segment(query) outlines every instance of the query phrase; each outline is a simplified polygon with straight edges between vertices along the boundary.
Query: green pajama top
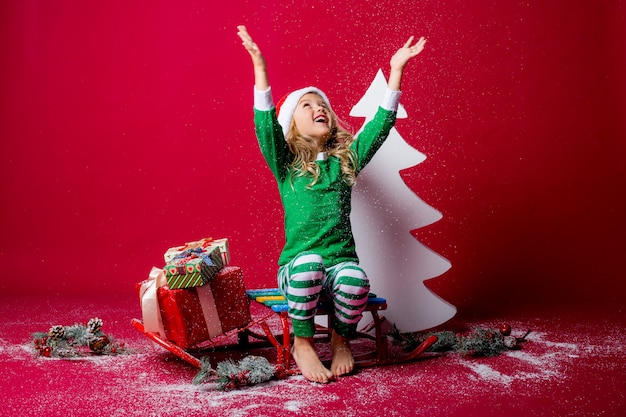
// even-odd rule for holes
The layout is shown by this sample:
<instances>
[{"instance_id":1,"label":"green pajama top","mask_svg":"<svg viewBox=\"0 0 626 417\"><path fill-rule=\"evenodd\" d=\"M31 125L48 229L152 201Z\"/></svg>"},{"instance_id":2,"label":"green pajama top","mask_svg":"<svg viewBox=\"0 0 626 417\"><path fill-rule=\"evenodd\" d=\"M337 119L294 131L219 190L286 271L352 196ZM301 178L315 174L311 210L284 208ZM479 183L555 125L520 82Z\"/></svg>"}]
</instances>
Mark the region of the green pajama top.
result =
<instances>
[{"instance_id":1,"label":"green pajama top","mask_svg":"<svg viewBox=\"0 0 626 417\"><path fill-rule=\"evenodd\" d=\"M329 267L345 261L358 262L350 221L351 201L351 187L343 179L338 158L330 156L323 160L316 161L320 168L318 182L309 187L313 177L307 175L298 177L289 166L292 159L276 116L275 107L264 111L254 108L254 119L257 139L262 153L277 182L284 210L285 244L277 264L285 265L301 252L310 251L322 256L325 266ZM365 126L351 146L357 157L357 174L363 169L386 139L396 120L396 112L379 107L375 117Z\"/></svg>"}]
</instances>

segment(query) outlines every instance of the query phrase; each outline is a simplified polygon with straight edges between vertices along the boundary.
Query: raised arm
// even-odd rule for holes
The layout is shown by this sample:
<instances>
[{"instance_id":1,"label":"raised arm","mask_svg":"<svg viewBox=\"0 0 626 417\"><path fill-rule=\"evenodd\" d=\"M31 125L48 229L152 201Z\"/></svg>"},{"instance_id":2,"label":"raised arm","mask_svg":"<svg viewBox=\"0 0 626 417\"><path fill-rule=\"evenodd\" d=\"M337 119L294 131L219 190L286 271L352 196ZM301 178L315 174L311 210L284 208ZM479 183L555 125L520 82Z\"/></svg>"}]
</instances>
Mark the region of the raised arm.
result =
<instances>
[{"instance_id":1,"label":"raised arm","mask_svg":"<svg viewBox=\"0 0 626 417\"><path fill-rule=\"evenodd\" d=\"M264 91L268 89L269 85L266 62L260 50L247 31L246 26L237 26L238 31L238 35L241 39L244 47L249 53L252 59L253 67L254 68L255 84L256 89L260 91Z\"/></svg>"},{"instance_id":2,"label":"raised arm","mask_svg":"<svg viewBox=\"0 0 626 417\"><path fill-rule=\"evenodd\" d=\"M400 48L392 57L390 61L390 74L388 84L389 89L393 91L399 91L401 86L402 77L404 69L407 64L411 59L419 54L424 48L426 41L425 37L421 37L415 44L411 46L415 36L411 36L402 48Z\"/></svg>"}]
</instances>

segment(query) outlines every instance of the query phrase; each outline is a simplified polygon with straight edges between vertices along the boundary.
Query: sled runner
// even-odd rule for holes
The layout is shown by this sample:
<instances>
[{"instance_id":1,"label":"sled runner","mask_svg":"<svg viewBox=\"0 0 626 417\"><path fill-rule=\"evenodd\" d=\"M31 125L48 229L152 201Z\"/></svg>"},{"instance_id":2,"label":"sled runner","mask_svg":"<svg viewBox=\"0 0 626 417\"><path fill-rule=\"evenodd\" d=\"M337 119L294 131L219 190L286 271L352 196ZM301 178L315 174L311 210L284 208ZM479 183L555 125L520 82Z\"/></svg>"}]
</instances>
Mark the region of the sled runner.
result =
<instances>
[{"instance_id":1,"label":"sled runner","mask_svg":"<svg viewBox=\"0 0 626 417\"><path fill-rule=\"evenodd\" d=\"M146 331L142 320L136 319L131 320L132 325L154 342L194 367L201 368L202 364L199 358L195 355L213 349L236 334L238 342L236 345L225 345L224 349L235 348L250 348L254 346L273 346L276 350L276 365L282 365L288 374L295 374L299 372L292 366L291 357L291 322L287 312L288 308L287 302L277 288L245 291L249 301L263 306L264 314L257 318L251 318L247 324L223 333L195 346L187 347L182 347L158 332ZM355 364L359 367L369 367L398 364L413 361L437 341L437 336L431 336L410 352L392 353L389 347L387 337L383 334L382 323L384 319L377 313L387 309L387 301L383 298L370 294L365 311L371 315L373 321L370 329L358 331L357 338L364 338L373 341L373 348L364 353L355 352ZM332 332L328 306L322 301L318 307L317 316L329 316L328 327L318 326L317 332L319 336L316 340L327 340ZM279 334L274 334L268 321L275 318L279 319L280 327ZM251 330L256 327L260 327L263 332L259 333ZM250 343L249 337L256 339L256 343Z\"/></svg>"}]
</instances>

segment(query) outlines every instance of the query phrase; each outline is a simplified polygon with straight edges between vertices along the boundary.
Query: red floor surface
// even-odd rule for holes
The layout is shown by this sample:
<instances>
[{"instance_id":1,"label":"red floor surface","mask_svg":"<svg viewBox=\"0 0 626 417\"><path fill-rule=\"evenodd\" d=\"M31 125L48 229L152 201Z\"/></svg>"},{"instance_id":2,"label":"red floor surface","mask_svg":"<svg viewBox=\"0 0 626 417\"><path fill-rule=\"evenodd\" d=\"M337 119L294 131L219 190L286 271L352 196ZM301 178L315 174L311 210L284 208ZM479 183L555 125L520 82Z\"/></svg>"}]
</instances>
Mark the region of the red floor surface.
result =
<instances>
[{"instance_id":1,"label":"red floor surface","mask_svg":"<svg viewBox=\"0 0 626 417\"><path fill-rule=\"evenodd\" d=\"M130 326L130 319L139 315L136 299L130 297L114 301L101 299L2 299L0 306L0 361L2 368L0 387L5 399L0 403L0 416L336 416L621 416L626 415L624 346L625 320L620 313L602 314L543 313L486 320L456 320L442 327L452 330L461 330L475 325L494 326L504 321L512 325L516 334L532 329L522 349L489 358L470 358L451 353L429 357L408 365L366 369L327 385L311 384L299 376L229 392L216 391L212 385L196 386L190 384L196 370L150 342ZM30 337L34 331L46 331L52 325L85 322L94 315L103 319L105 332L126 343L136 351L131 355L113 357L93 357L77 360L46 359L35 356ZM226 354L239 355L243 353L233 351Z\"/></svg>"}]
</instances>

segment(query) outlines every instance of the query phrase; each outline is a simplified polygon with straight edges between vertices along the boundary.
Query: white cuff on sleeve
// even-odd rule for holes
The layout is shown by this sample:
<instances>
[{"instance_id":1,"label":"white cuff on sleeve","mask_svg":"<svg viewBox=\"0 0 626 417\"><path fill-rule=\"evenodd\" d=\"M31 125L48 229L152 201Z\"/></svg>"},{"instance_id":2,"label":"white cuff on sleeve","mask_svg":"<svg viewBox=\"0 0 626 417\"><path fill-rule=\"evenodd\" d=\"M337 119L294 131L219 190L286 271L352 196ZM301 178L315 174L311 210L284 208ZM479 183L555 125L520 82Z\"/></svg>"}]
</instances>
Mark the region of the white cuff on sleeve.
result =
<instances>
[{"instance_id":1,"label":"white cuff on sleeve","mask_svg":"<svg viewBox=\"0 0 626 417\"><path fill-rule=\"evenodd\" d=\"M384 96L382 101L380 105L383 109L390 111L397 111L400 101L401 91L393 91L386 87Z\"/></svg>"},{"instance_id":2,"label":"white cuff on sleeve","mask_svg":"<svg viewBox=\"0 0 626 417\"><path fill-rule=\"evenodd\" d=\"M261 111L266 111L271 110L274 106L272 94L271 87L264 91L257 90L254 86L254 108Z\"/></svg>"}]
</instances>

